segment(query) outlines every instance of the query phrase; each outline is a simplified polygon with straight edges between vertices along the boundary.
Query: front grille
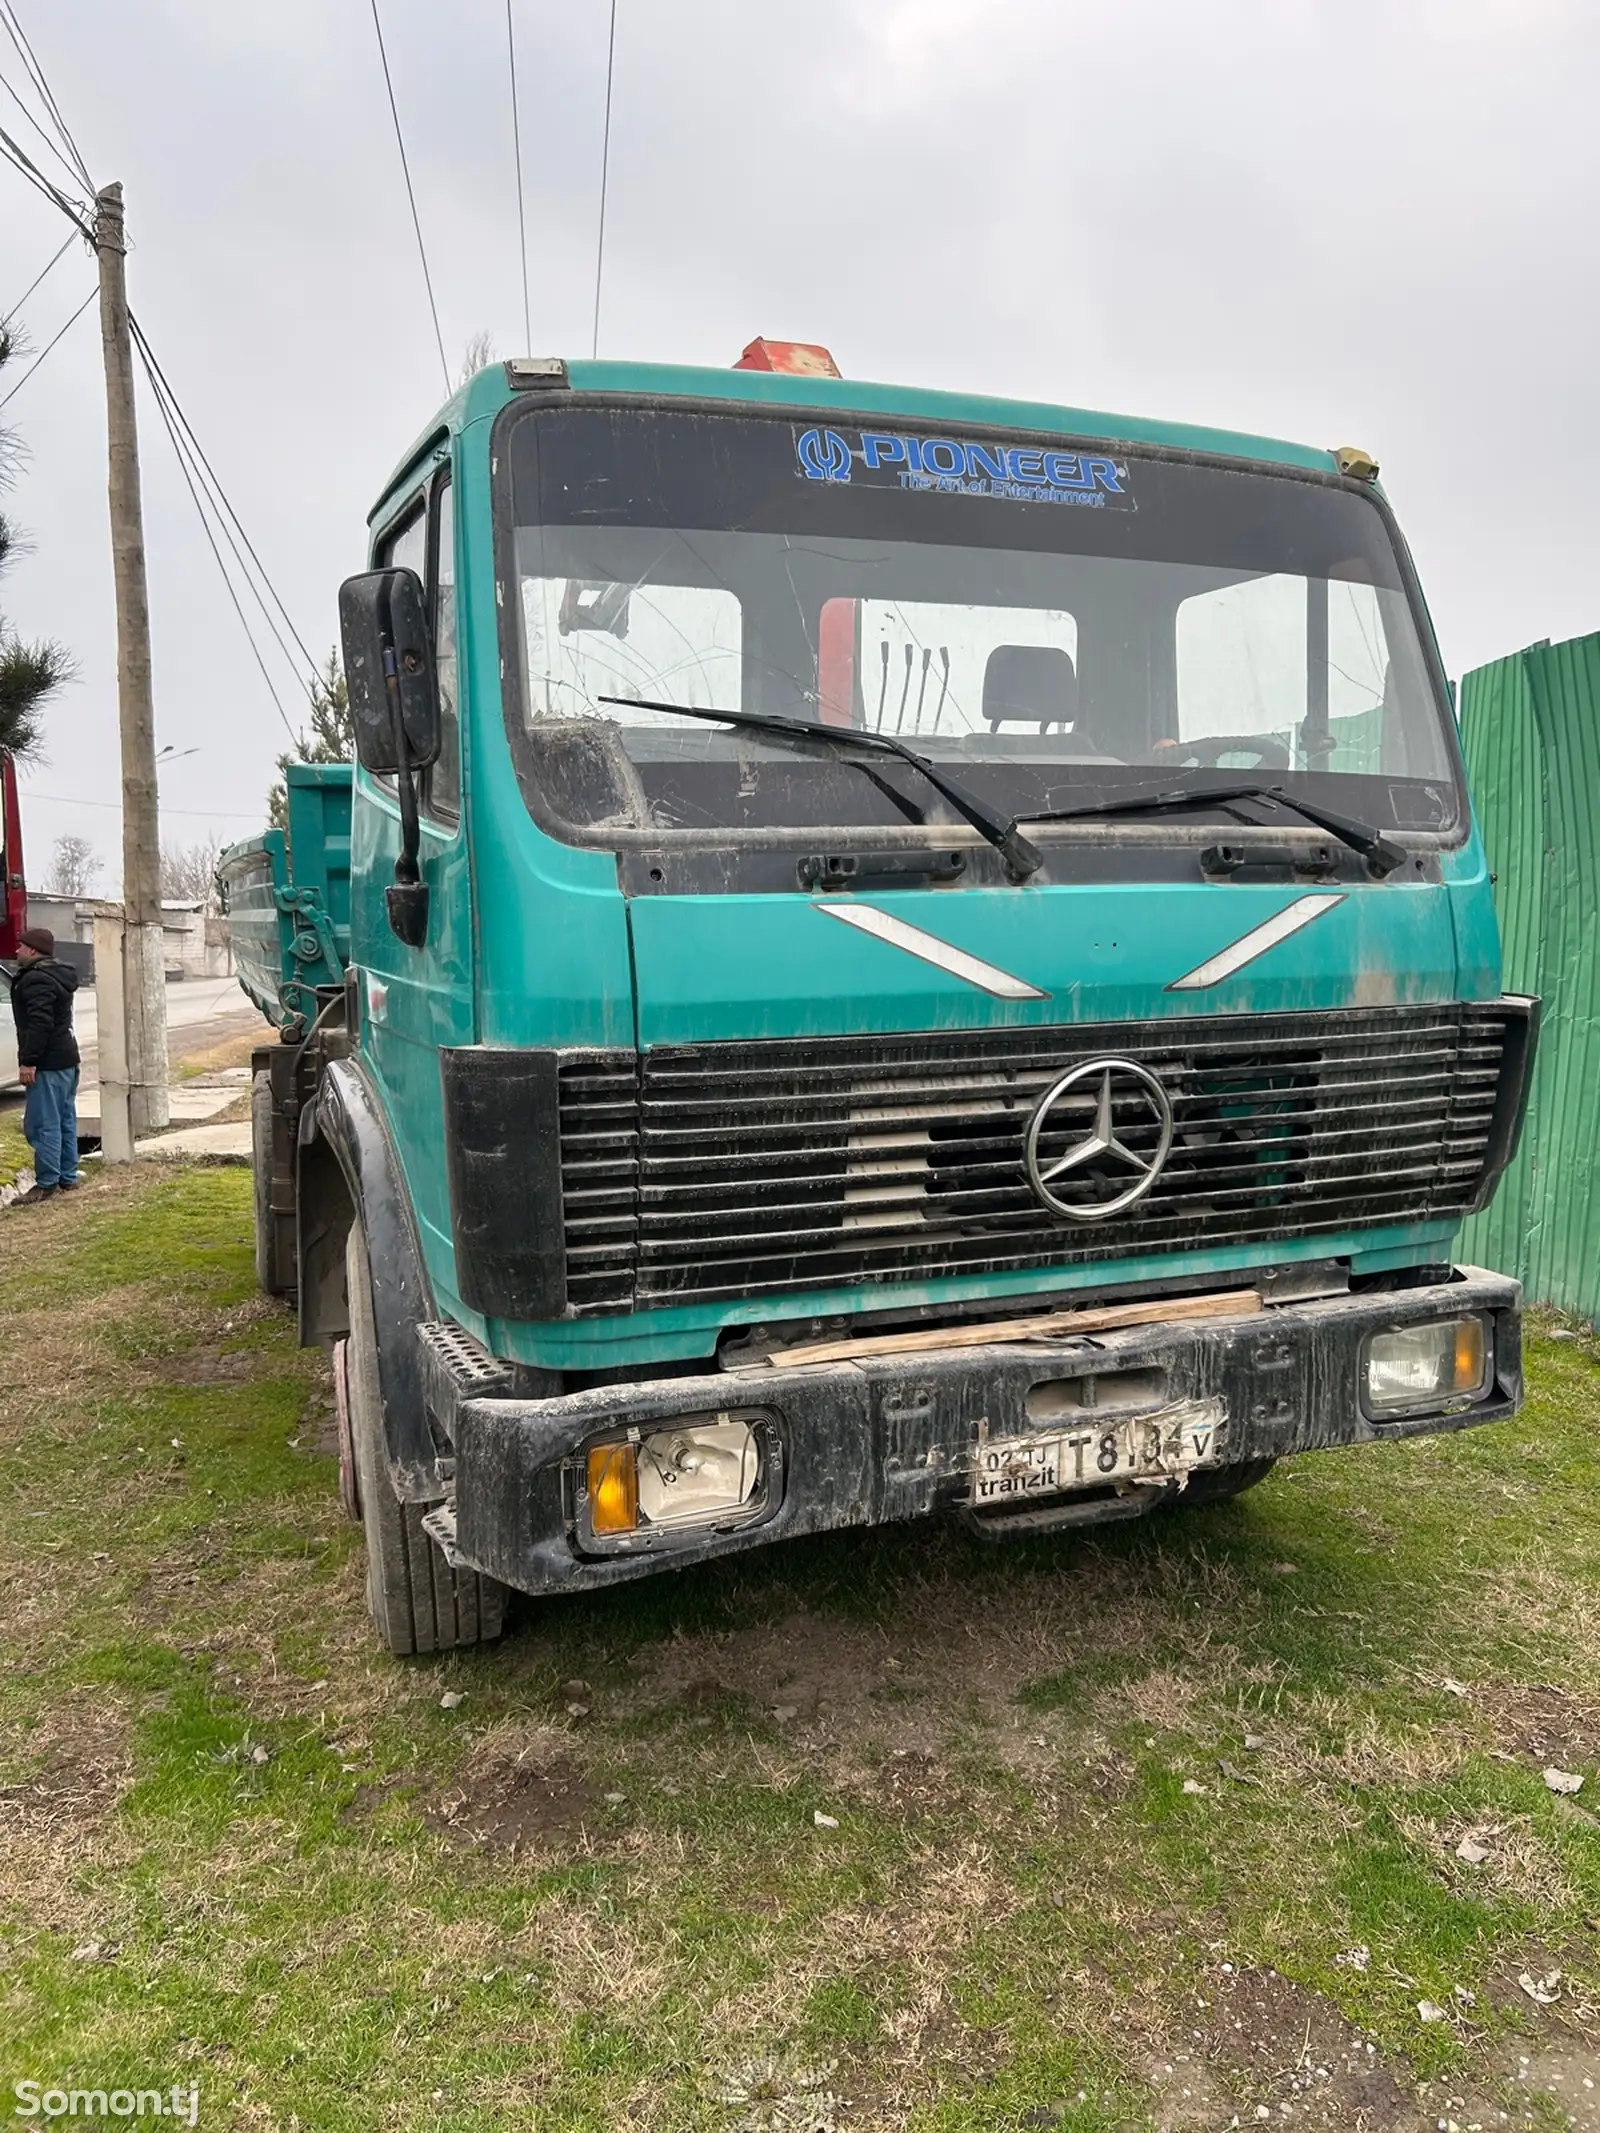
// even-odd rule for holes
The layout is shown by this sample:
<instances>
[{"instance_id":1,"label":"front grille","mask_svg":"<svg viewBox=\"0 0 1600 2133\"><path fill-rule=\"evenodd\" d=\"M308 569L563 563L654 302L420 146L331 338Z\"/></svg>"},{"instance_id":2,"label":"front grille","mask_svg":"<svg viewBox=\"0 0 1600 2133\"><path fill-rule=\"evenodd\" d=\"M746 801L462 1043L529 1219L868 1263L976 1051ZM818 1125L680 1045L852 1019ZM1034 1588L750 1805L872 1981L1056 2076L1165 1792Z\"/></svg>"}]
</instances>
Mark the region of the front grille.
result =
<instances>
[{"instance_id":1,"label":"front grille","mask_svg":"<svg viewBox=\"0 0 1600 2133\"><path fill-rule=\"evenodd\" d=\"M580 1315L1121 1259L1152 1252L1236 1245L1410 1223L1464 1212L1484 1171L1507 1025L1498 1003L655 1048L643 1054L564 1055L558 1076L567 1309ZM1162 1080L1175 1114L1172 1152L1157 1186L1136 1206L1105 1221L1065 1222L1039 1206L1024 1175L1024 1135L1040 1096L1071 1067L1105 1055L1136 1061ZM1131 1094L1116 1103L1115 1129L1136 1153L1154 1145L1155 1115ZM1042 1153L1047 1158L1078 1130L1057 1108ZM1073 1099L1086 1127L1097 1091L1082 1084Z\"/></svg>"}]
</instances>

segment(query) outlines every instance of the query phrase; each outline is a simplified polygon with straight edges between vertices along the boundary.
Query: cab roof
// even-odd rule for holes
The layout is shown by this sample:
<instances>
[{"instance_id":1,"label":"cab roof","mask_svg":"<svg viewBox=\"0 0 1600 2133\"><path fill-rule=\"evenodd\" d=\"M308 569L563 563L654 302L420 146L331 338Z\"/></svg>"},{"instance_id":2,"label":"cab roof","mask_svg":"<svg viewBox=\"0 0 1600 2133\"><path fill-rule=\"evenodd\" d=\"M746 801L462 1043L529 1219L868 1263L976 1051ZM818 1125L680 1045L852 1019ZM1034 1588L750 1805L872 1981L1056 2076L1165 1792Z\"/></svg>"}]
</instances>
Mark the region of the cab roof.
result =
<instances>
[{"instance_id":1,"label":"cab roof","mask_svg":"<svg viewBox=\"0 0 1600 2133\"><path fill-rule=\"evenodd\" d=\"M1339 472L1332 450L1200 425L1127 416L1063 405L872 382L753 370L583 359L565 363L566 390L575 395L649 397L784 408L821 414L901 417L951 427L1052 434L1110 445L1145 445L1329 474ZM368 523L385 513L421 460L432 455L445 432L455 433L496 414L513 397L537 401L552 390L550 382L513 385L507 363L497 362L476 373L440 410L396 469Z\"/></svg>"}]
</instances>

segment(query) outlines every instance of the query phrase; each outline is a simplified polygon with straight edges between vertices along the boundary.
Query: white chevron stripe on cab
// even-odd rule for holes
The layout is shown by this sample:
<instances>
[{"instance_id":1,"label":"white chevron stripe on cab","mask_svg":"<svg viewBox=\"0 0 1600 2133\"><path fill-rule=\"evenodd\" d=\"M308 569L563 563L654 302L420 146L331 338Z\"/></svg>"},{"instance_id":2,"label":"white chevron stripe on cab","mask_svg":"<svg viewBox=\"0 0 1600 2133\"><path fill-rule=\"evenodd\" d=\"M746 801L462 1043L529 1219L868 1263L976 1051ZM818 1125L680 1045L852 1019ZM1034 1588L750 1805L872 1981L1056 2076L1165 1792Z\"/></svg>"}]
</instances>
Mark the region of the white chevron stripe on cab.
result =
<instances>
[{"instance_id":1,"label":"white chevron stripe on cab","mask_svg":"<svg viewBox=\"0 0 1600 2133\"><path fill-rule=\"evenodd\" d=\"M1326 893L1304 895L1169 985L1168 990L1197 990L1215 985L1348 899L1342 894Z\"/></svg>"}]
</instances>

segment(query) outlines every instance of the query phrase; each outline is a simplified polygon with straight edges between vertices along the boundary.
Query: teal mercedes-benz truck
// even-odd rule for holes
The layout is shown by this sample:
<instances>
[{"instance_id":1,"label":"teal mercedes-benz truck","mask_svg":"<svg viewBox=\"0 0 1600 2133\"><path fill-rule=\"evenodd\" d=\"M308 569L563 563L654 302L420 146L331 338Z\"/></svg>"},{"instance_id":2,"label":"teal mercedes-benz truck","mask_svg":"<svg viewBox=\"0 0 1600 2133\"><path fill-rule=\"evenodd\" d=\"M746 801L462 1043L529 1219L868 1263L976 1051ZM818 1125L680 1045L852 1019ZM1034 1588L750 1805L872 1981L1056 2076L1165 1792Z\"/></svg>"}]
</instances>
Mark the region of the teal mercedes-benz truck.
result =
<instances>
[{"instance_id":1,"label":"teal mercedes-benz truck","mask_svg":"<svg viewBox=\"0 0 1600 2133\"><path fill-rule=\"evenodd\" d=\"M1521 1400L1518 1286L1453 1262L1452 1241L1514 1151L1536 1034L1537 1002L1502 994L1495 917L1439 655L1409 555L1369 456L1059 407L846 381L821 351L757 342L731 371L523 358L479 372L407 454L371 516L370 565L339 597L357 763L290 772L288 828L234 849L223 864L243 979L280 1031L256 1056L257 1247L262 1280L335 1355L346 1504L365 1526L373 1618L398 1653L495 1635L509 1592L573 1593L833 1528L953 1516L991 1539L1153 1514L1247 1489L1281 1457L1505 1419Z\"/></svg>"}]
</instances>

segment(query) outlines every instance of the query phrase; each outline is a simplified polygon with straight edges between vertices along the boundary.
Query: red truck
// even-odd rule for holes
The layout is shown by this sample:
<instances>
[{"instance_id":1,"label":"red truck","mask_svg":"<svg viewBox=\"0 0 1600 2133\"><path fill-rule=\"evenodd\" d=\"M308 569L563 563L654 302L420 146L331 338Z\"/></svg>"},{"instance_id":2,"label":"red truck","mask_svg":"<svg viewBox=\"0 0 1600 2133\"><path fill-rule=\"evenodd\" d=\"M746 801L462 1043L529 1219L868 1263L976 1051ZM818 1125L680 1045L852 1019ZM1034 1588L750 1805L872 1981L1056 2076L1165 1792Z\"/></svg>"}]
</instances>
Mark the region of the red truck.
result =
<instances>
[{"instance_id":1,"label":"red truck","mask_svg":"<svg viewBox=\"0 0 1600 2133\"><path fill-rule=\"evenodd\" d=\"M9 752L0 749L0 961L14 958L19 936L27 921L19 797L15 764ZM17 1082L15 1030L9 1013L0 1012L0 1088L9 1088Z\"/></svg>"}]
</instances>

